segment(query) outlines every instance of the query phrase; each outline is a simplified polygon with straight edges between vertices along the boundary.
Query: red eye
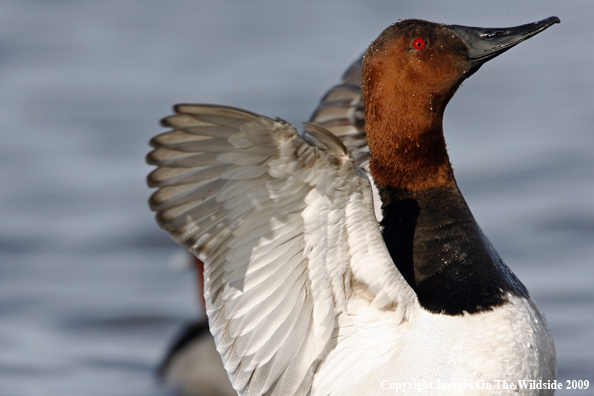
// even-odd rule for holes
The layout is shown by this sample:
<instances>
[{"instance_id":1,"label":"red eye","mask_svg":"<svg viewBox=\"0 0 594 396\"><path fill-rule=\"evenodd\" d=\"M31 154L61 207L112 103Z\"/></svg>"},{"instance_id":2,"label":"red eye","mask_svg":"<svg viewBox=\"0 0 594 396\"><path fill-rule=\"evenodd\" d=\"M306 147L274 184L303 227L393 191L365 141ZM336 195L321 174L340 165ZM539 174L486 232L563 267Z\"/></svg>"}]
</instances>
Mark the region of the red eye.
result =
<instances>
[{"instance_id":1,"label":"red eye","mask_svg":"<svg viewBox=\"0 0 594 396\"><path fill-rule=\"evenodd\" d=\"M426 44L425 40L421 38L418 38L414 40L412 45L415 49L419 50L424 48Z\"/></svg>"}]
</instances>

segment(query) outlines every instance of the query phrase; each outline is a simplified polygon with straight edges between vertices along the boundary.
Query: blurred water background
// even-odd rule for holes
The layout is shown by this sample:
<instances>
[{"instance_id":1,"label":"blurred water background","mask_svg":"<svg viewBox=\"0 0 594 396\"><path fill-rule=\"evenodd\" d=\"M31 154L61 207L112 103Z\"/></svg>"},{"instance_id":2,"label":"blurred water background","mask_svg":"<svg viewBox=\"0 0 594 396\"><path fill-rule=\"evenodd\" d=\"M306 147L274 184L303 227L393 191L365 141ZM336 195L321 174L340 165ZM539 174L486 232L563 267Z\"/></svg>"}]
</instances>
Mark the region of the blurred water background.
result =
<instances>
[{"instance_id":1,"label":"blurred water background","mask_svg":"<svg viewBox=\"0 0 594 396\"><path fill-rule=\"evenodd\" d=\"M310 1L132 1L0 0L0 206L0 395L166 395L170 392L155 380L154 369L180 325L197 315L192 273L172 271L167 264L171 255L181 251L155 223L146 203L150 192L143 181L151 168L143 163L149 138L162 131L156 122L170 113L174 102L224 103L297 123L307 119L325 91L338 81L343 71L385 27L398 20L413 17L439 22L488 27L514 26L557 15L563 22L487 64L461 88L446 110L445 129L450 154L460 186L479 223L513 271L521 278L546 314L557 344L559 380L589 380L592 386L587 391L561 390L557 395L594 395L594 75L594 2L585 0L477 1Z\"/></svg>"}]
</instances>

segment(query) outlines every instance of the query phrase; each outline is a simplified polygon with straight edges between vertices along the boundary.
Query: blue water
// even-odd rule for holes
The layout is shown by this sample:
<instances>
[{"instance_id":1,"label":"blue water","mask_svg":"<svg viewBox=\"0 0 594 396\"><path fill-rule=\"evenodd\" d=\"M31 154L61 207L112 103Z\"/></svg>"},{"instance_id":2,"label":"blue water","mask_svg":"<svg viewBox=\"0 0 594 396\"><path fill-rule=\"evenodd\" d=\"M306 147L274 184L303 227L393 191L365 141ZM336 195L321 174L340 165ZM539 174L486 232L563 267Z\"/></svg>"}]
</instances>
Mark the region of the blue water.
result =
<instances>
[{"instance_id":1,"label":"blue water","mask_svg":"<svg viewBox=\"0 0 594 396\"><path fill-rule=\"evenodd\" d=\"M178 101L228 104L297 123L308 118L324 91L338 81L343 71L385 27L399 19L414 17L440 22L480 26L514 26L557 14L563 22L489 63L464 84L446 110L446 137L459 184L479 223L513 271L521 278L546 314L557 345L560 380L589 380L593 385L586 391L558 391L557 395L594 395L594 119L594 46L594 1L520 1L304 1L287 3L275 1L43 1L0 1L0 208L0 395L169 395L154 377L153 371L179 325L197 315L191 272L172 272L166 261L180 249L157 227L145 202L150 192L143 180L151 168L143 163L148 139L161 131L157 123Z\"/></svg>"}]
</instances>

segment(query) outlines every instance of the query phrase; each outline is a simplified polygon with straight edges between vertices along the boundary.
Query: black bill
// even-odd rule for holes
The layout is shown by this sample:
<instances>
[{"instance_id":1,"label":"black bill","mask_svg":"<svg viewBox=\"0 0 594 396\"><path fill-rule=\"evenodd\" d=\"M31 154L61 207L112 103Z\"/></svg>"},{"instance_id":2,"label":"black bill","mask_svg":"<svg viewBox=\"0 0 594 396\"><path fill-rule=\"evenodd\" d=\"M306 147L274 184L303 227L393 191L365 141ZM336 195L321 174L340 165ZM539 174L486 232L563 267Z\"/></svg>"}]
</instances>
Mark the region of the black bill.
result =
<instances>
[{"instance_id":1,"label":"black bill","mask_svg":"<svg viewBox=\"0 0 594 396\"><path fill-rule=\"evenodd\" d=\"M469 75L477 71L482 64L508 50L523 41L543 31L554 24L560 23L560 18L553 16L538 22L523 25L509 28L482 28L454 25L448 26L467 46L469 50L469 60L472 66Z\"/></svg>"}]
</instances>

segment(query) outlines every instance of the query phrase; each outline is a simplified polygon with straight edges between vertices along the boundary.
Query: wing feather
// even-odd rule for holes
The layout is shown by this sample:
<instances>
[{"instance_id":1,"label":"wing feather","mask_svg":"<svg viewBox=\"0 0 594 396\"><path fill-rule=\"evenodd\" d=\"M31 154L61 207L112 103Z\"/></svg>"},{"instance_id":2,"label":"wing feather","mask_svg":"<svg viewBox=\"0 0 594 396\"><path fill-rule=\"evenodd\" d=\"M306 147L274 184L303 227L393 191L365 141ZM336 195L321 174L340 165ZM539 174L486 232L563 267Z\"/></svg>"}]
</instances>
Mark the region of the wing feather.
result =
<instances>
[{"instance_id":1,"label":"wing feather","mask_svg":"<svg viewBox=\"0 0 594 396\"><path fill-rule=\"evenodd\" d=\"M378 301L395 306L405 305L411 292L391 261L373 214L373 201L369 182L341 141L322 127L307 123L302 136L290 124L233 108L209 105L177 105L175 115L165 118L161 123L174 129L151 140L153 148L146 161L159 167L148 176L149 185L159 187L149 201L160 226L205 262L205 296L211 331L235 389L242 395L304 395L308 393L317 369L335 346L339 315L343 312L354 282L367 281L374 298L384 294ZM390 284L392 289L383 292L383 287ZM362 267L367 267L372 274L366 274ZM384 278L378 281L374 277L379 274Z\"/></svg>"},{"instance_id":2,"label":"wing feather","mask_svg":"<svg viewBox=\"0 0 594 396\"><path fill-rule=\"evenodd\" d=\"M350 66L344 74L341 83L333 87L325 94L310 120L314 123L324 127L339 138L352 154L357 164L361 166L369 160L369 151L366 140L361 84L361 70L363 58L361 57Z\"/></svg>"},{"instance_id":3,"label":"wing feather","mask_svg":"<svg viewBox=\"0 0 594 396\"><path fill-rule=\"evenodd\" d=\"M192 168L200 166L217 165L221 163L217 159L216 153L191 154L170 150L155 149L147 157L147 163L152 165L165 166L169 168L179 167L186 168Z\"/></svg>"},{"instance_id":4,"label":"wing feather","mask_svg":"<svg viewBox=\"0 0 594 396\"><path fill-rule=\"evenodd\" d=\"M151 173L148 178L148 183L150 187L172 186L193 183L211 179L225 173L225 171L232 166L228 164L219 164L212 166L208 166L200 168L191 168L190 172L187 168L159 168L152 172Z\"/></svg>"}]
</instances>

